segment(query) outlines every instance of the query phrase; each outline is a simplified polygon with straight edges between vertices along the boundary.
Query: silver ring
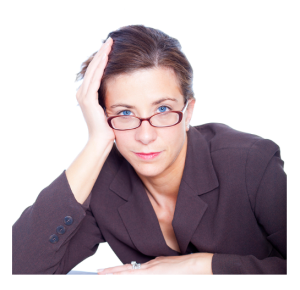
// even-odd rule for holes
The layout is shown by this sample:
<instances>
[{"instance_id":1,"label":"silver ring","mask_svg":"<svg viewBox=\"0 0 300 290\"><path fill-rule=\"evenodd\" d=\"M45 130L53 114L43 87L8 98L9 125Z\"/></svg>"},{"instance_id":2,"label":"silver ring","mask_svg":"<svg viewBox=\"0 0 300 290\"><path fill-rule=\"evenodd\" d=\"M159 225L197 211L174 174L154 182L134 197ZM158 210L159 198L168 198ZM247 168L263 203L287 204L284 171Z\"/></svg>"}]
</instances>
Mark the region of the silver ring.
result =
<instances>
[{"instance_id":1,"label":"silver ring","mask_svg":"<svg viewBox=\"0 0 300 290\"><path fill-rule=\"evenodd\" d=\"M132 267L132 269L140 269L141 268L141 264L140 263L136 263L136 261L132 261L131 263Z\"/></svg>"}]
</instances>

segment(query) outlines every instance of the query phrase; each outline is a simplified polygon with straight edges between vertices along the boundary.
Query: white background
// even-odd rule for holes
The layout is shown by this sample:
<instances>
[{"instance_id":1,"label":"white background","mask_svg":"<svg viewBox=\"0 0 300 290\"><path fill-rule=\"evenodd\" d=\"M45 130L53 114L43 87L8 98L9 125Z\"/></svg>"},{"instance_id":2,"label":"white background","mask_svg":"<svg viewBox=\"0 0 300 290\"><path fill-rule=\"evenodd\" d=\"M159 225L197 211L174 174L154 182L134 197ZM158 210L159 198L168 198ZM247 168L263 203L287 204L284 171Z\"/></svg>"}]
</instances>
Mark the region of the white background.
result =
<instances>
[{"instance_id":1,"label":"white background","mask_svg":"<svg viewBox=\"0 0 300 290\"><path fill-rule=\"evenodd\" d=\"M81 63L97 50L110 31L132 24L142 24L161 30L180 41L182 48L194 70L194 92L197 100L191 125L197 125L212 122L224 123L238 130L255 134L272 140L280 146L282 158L285 162L285 170L289 177L288 194L289 253L289 275L296 273L293 245L293 227L298 227L299 215L296 205L299 200L299 188L296 183L299 172L296 162L298 147L299 106L296 102L299 98L299 11L299 1L100 1L6 1L1 3L1 86L2 90L1 127L3 138L1 142L1 169L3 208L2 222L10 227L17 220L24 209L33 203L41 190L47 186L69 166L87 142L87 128L75 96L79 83L74 82ZM96 254L76 266L73 270L94 271L99 268L121 265L120 261L107 244L100 244ZM6 230L6 238L11 248L10 231ZM7 267L7 273L11 276L11 268Z\"/></svg>"}]
</instances>

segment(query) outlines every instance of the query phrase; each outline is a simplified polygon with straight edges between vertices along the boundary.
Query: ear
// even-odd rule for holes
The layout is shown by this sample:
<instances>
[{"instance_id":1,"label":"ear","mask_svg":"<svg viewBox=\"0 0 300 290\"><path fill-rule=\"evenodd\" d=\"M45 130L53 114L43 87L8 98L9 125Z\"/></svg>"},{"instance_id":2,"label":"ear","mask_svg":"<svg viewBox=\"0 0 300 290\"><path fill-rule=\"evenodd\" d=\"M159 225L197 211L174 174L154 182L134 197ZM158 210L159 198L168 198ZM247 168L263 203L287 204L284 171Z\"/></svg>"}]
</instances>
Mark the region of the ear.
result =
<instances>
[{"instance_id":1,"label":"ear","mask_svg":"<svg viewBox=\"0 0 300 290\"><path fill-rule=\"evenodd\" d=\"M194 107L196 100L194 99L190 99L189 102L188 107L187 107L184 119L185 121L185 126L187 132L189 129L189 124L191 120L194 108Z\"/></svg>"}]
</instances>

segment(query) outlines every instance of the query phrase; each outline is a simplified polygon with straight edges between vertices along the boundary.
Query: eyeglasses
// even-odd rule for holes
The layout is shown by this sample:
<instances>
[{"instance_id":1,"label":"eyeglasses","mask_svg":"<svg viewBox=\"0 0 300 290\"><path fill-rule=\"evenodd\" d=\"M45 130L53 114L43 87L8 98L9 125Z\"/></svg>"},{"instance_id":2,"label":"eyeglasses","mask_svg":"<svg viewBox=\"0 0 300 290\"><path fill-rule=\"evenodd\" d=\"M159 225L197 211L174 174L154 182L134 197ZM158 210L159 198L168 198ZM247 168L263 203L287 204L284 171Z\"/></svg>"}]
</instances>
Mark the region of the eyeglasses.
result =
<instances>
[{"instance_id":1,"label":"eyeglasses","mask_svg":"<svg viewBox=\"0 0 300 290\"><path fill-rule=\"evenodd\" d=\"M127 115L129 116L124 115L112 116L107 118L107 121L110 127L115 130L131 130L140 127L143 121L148 121L151 126L160 128L173 126L181 122L184 114L189 102L187 102L182 111L168 111L163 113L159 113L155 114L148 118L140 118L135 116Z\"/></svg>"}]
</instances>

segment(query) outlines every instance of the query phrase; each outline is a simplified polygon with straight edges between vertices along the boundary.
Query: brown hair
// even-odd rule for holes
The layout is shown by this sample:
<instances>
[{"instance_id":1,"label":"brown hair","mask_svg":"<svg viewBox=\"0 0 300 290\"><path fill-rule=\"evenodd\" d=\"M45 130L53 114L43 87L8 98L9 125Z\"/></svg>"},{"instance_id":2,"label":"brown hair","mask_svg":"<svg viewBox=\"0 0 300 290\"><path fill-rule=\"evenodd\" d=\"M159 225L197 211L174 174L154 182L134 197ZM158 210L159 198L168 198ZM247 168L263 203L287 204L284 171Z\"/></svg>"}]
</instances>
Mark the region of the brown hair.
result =
<instances>
[{"instance_id":1,"label":"brown hair","mask_svg":"<svg viewBox=\"0 0 300 290\"><path fill-rule=\"evenodd\" d=\"M108 37L113 38L113 43L111 51L108 57L108 62L103 74L100 87L98 93L98 100L100 105L104 108L104 101L106 89L106 80L112 77L122 74L130 73L137 70L158 67L165 67L173 70L177 76L185 102L190 99L194 98L194 94L192 86L193 78L193 70L185 55L181 50L181 46L178 40L171 37L159 30L141 25L130 25L109 33ZM83 79L88 66L96 52L82 63L81 70L77 75L76 81Z\"/></svg>"}]
</instances>

